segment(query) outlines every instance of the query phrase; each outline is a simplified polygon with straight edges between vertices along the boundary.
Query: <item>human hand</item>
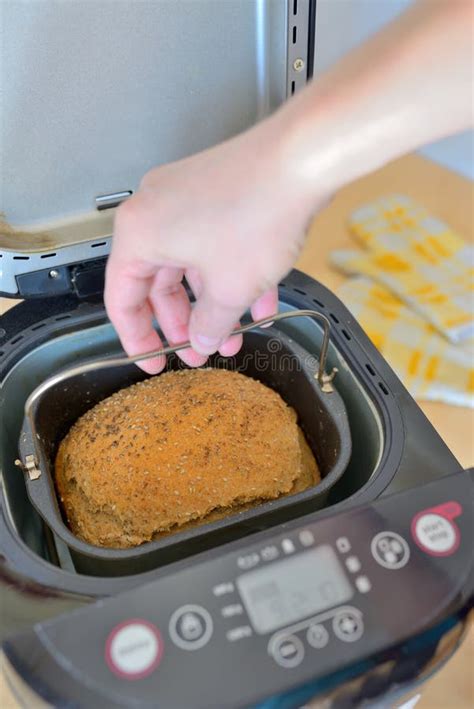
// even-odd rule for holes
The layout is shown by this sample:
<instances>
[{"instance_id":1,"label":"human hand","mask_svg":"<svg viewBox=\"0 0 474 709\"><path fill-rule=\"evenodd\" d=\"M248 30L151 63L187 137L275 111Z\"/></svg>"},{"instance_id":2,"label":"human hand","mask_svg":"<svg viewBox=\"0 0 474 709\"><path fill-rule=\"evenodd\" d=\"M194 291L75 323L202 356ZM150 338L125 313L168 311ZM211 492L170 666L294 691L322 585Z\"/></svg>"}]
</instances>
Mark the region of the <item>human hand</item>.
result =
<instances>
[{"instance_id":1,"label":"human hand","mask_svg":"<svg viewBox=\"0 0 474 709\"><path fill-rule=\"evenodd\" d=\"M199 366L205 363L208 355L217 351L226 356L234 355L241 346L241 336L228 336L248 307L254 319L270 316L278 310L277 283L293 265L304 239L305 230L314 202L291 181L289 166L285 163L281 128L271 120L221 145L179 162L151 170L144 178L138 192L117 210L112 251L107 266L105 300L108 313L127 352L133 354L159 349L162 344L152 322L155 316L168 343L174 344L190 340L193 348L181 352L180 356L188 365ZM164 358L140 363L147 373L157 373L165 366ZM197 303L192 308L182 282L184 275L194 294Z\"/></svg>"}]
</instances>

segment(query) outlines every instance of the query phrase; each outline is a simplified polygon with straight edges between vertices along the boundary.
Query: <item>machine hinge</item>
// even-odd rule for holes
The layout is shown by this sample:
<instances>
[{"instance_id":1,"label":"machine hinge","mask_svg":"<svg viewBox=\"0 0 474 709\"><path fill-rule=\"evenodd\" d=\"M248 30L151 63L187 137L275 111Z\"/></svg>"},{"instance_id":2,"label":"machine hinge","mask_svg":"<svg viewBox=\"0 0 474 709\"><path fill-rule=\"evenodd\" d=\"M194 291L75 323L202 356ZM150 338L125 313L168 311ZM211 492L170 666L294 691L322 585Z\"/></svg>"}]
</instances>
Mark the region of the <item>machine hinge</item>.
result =
<instances>
[{"instance_id":1,"label":"machine hinge","mask_svg":"<svg viewBox=\"0 0 474 709\"><path fill-rule=\"evenodd\" d=\"M30 480L34 480L38 479L41 475L41 471L37 465L36 460L34 455L30 454L25 457L25 464L19 459L15 460L15 465L23 470L28 475Z\"/></svg>"}]
</instances>

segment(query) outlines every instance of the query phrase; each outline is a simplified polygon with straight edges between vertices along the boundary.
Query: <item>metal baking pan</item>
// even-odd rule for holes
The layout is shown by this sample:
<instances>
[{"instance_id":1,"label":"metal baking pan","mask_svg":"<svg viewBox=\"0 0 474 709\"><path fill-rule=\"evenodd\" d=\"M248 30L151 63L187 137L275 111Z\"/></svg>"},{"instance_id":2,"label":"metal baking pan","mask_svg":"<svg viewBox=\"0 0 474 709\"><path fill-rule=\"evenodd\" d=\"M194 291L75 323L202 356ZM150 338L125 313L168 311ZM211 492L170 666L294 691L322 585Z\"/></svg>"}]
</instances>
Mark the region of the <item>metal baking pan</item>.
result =
<instances>
[{"instance_id":1,"label":"metal baking pan","mask_svg":"<svg viewBox=\"0 0 474 709\"><path fill-rule=\"evenodd\" d=\"M273 326L263 330L246 332L240 353L232 358L212 357L208 365L231 368L261 381L278 392L286 402L296 410L299 423L317 460L322 478L320 483L302 492L267 502L235 515L128 549L116 549L93 546L77 538L65 524L54 486L54 462L58 445L74 422L90 408L109 395L146 377L134 364L86 372L50 387L32 405L29 418L25 416L19 446L21 463L24 470L27 489L31 502L53 532L66 544L78 572L96 576L119 576L140 573L277 523L281 523L312 510L318 510L325 505L329 491L342 476L349 462L351 453L351 438L347 414L343 401L334 386L323 387L318 379L319 360ZM175 355L168 360L168 369L175 369L182 366Z\"/></svg>"}]
</instances>

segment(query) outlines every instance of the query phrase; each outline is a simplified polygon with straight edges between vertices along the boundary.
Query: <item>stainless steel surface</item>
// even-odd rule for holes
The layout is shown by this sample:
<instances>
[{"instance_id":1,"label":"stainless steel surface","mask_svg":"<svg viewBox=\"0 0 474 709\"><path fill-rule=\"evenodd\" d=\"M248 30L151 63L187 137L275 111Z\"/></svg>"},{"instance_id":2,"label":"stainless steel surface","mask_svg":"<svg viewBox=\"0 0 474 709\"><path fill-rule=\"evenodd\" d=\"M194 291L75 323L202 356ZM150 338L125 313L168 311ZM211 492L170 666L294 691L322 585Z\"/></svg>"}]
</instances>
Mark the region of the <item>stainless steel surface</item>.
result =
<instances>
[{"instance_id":1,"label":"stainless steel surface","mask_svg":"<svg viewBox=\"0 0 474 709\"><path fill-rule=\"evenodd\" d=\"M100 211L101 210L113 208L119 205L133 194L132 190L127 190L125 191L118 192L97 196L95 199L96 208Z\"/></svg>"},{"instance_id":2,"label":"stainless steel surface","mask_svg":"<svg viewBox=\"0 0 474 709\"><path fill-rule=\"evenodd\" d=\"M0 110L2 117L2 210L11 225L25 229L43 226L50 221L95 210L95 196L136 189L144 173L153 166L174 161L229 138L274 111L287 96L287 0L124 0L120 2L93 0L22 2L7 0L0 3L2 18L2 94Z\"/></svg>"},{"instance_id":3,"label":"stainless steel surface","mask_svg":"<svg viewBox=\"0 0 474 709\"><path fill-rule=\"evenodd\" d=\"M48 378L32 391L25 403L25 415L29 424L36 455L30 462L29 467L25 470L29 475L33 474L35 480L41 473L39 465L40 458L37 432L33 413L34 407L41 397L48 389L73 377L92 371L113 367L123 366L161 356L166 356L180 351L190 347L190 341L172 346L166 346L158 350L137 355L99 359L72 367ZM318 311L306 309L284 312L246 324L234 330L232 334L241 334L272 323L296 317L309 317L321 323L323 328L323 338L316 376L322 391L328 394L334 391L331 383L337 371L335 367L329 374L325 371L329 345L330 333L330 324L328 319Z\"/></svg>"}]
</instances>

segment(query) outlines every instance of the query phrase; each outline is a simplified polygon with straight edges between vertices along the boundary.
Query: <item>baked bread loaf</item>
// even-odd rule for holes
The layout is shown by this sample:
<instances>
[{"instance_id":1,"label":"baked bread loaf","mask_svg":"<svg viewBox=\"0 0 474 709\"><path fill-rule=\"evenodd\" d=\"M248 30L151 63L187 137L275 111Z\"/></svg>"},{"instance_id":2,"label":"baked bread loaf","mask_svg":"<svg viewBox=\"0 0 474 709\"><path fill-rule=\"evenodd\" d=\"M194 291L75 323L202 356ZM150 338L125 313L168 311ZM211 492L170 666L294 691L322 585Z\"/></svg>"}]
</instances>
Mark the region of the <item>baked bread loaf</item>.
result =
<instances>
[{"instance_id":1,"label":"baked bread loaf","mask_svg":"<svg viewBox=\"0 0 474 709\"><path fill-rule=\"evenodd\" d=\"M316 462L296 421L296 413L274 391L255 380L233 371L207 368L167 372L124 389L99 403L77 421L60 444L55 465L56 486L66 519L72 531L83 540L94 545L118 548L131 547L189 527L215 520L269 500L302 490L316 483L320 478Z\"/></svg>"}]
</instances>

